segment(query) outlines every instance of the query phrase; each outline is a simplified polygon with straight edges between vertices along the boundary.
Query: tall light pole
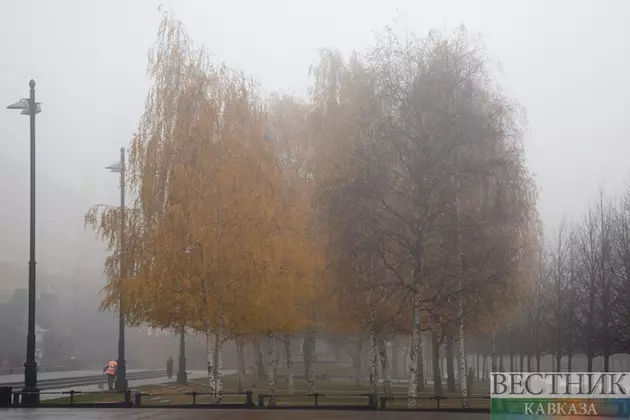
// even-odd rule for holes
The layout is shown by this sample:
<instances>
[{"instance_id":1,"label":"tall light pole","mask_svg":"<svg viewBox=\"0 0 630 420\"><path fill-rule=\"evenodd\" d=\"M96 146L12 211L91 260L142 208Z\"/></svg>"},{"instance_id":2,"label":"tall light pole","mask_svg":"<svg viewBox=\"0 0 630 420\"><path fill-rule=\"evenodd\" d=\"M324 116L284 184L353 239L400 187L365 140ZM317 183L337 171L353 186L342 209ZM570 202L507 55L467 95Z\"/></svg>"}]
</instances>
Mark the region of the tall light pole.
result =
<instances>
[{"instance_id":1,"label":"tall light pole","mask_svg":"<svg viewBox=\"0 0 630 420\"><path fill-rule=\"evenodd\" d=\"M183 385L187 385L186 358L185 347L185 334L186 336L185 328L185 324L183 324L180 329L180 336L179 351L178 370L176 382ZM191 252L191 247L187 246L184 252L189 259Z\"/></svg>"},{"instance_id":2,"label":"tall light pole","mask_svg":"<svg viewBox=\"0 0 630 420\"><path fill-rule=\"evenodd\" d=\"M32 78L29 83L30 91L30 95L28 99L24 98L14 104L7 106L7 109L20 109L22 115L29 115L30 119L30 243L29 272L28 317L27 347L25 367L25 378L22 399L22 403L27 404L37 404L39 401L39 391L37 388L37 364L35 358L36 343L35 334L36 277L35 244L35 115L41 111L41 105L35 101L35 82Z\"/></svg>"},{"instance_id":3,"label":"tall light pole","mask_svg":"<svg viewBox=\"0 0 630 420\"><path fill-rule=\"evenodd\" d=\"M182 326L180 332L180 339L179 360L179 364L177 376L177 382L183 385L187 384L186 360L185 349L185 327Z\"/></svg>"},{"instance_id":4,"label":"tall light pole","mask_svg":"<svg viewBox=\"0 0 630 420\"><path fill-rule=\"evenodd\" d=\"M120 161L113 164L107 167L111 172L120 173L121 202L120 207L120 217L121 223L120 230L119 251L120 281L122 282L125 277L125 251L124 247L125 205L125 149L121 146L120 153ZM127 388L126 371L125 354L125 327L122 297L122 291L120 291L119 302L119 330L118 353L118 368L116 376L115 389L118 391L125 391Z\"/></svg>"}]
</instances>

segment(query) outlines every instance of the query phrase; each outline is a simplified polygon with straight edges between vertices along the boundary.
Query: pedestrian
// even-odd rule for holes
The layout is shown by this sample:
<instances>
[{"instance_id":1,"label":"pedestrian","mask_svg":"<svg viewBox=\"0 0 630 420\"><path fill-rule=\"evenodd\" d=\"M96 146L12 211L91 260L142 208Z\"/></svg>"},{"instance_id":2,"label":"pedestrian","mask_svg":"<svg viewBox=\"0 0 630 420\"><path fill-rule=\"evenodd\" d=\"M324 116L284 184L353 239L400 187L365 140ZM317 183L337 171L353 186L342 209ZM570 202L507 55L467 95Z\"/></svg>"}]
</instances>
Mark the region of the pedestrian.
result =
<instances>
[{"instance_id":1,"label":"pedestrian","mask_svg":"<svg viewBox=\"0 0 630 420\"><path fill-rule=\"evenodd\" d=\"M472 367L470 367L468 371L468 375L466 377L467 385L467 396L471 396L473 394L472 390L474 383L474 379L475 373Z\"/></svg>"},{"instance_id":2,"label":"pedestrian","mask_svg":"<svg viewBox=\"0 0 630 420\"><path fill-rule=\"evenodd\" d=\"M118 365L116 361L112 360L107 364L103 371L107 377L108 379L108 388L110 391L114 389L114 383L117 371Z\"/></svg>"},{"instance_id":3,"label":"pedestrian","mask_svg":"<svg viewBox=\"0 0 630 420\"><path fill-rule=\"evenodd\" d=\"M172 357L170 355L167 361L166 368L167 374L169 379L171 379L173 374L173 364L174 362Z\"/></svg>"}]
</instances>

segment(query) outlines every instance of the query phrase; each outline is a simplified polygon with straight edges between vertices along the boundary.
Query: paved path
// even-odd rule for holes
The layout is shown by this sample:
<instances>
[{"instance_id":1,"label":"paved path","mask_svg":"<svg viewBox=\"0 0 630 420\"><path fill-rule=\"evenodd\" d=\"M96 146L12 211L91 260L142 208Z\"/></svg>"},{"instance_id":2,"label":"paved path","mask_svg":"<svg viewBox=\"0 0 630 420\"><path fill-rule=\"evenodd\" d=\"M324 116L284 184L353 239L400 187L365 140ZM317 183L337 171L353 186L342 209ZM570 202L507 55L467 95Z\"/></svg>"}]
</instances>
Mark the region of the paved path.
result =
<instances>
[{"instance_id":1,"label":"paved path","mask_svg":"<svg viewBox=\"0 0 630 420\"><path fill-rule=\"evenodd\" d=\"M40 380L46 380L57 379L74 378L99 375L103 374L103 370L81 370L79 371L46 372L38 373L37 378ZM0 384L20 382L24 381L24 373L18 373L20 374L4 375L0 375ZM149 371L146 369L131 369L126 372L132 373L135 372L142 372Z\"/></svg>"},{"instance_id":2,"label":"paved path","mask_svg":"<svg viewBox=\"0 0 630 420\"><path fill-rule=\"evenodd\" d=\"M402 412L368 411L330 411L326 410L318 411L296 410L231 410L209 409L77 409L50 408L27 409L16 408L12 409L0 409L0 417L4 420L203 420L293 420L297 418L304 420L490 420L489 414L470 413Z\"/></svg>"},{"instance_id":3,"label":"paved path","mask_svg":"<svg viewBox=\"0 0 630 420\"><path fill-rule=\"evenodd\" d=\"M44 393L40 395L40 400L43 401L63 397L62 392L72 390L84 392L100 392L104 391L97 386L99 385L88 385L90 386L74 387L63 389L48 390ZM138 380L130 380L127 385L132 388L145 385L156 385L174 381L176 380L175 374L172 379L168 379L167 374L162 377ZM188 372L188 380L207 377L207 371L203 370L196 370L194 371ZM228 375L236 372L235 370L223 370L223 375ZM104 387L107 387L107 381L105 377L103 380Z\"/></svg>"}]
</instances>

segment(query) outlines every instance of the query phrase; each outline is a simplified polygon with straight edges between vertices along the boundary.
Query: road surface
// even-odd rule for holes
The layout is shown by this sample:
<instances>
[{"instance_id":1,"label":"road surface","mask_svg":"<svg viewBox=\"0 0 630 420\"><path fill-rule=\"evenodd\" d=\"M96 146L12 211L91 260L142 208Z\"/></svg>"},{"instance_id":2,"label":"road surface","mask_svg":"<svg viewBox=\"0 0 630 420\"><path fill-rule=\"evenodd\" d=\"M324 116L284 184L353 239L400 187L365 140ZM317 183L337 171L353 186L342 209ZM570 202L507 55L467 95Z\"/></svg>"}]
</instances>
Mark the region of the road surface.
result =
<instances>
[{"instance_id":1,"label":"road surface","mask_svg":"<svg viewBox=\"0 0 630 420\"><path fill-rule=\"evenodd\" d=\"M69 419L84 420L245 420L293 420L297 418L304 420L490 420L489 414L470 413L422 412L350 411L333 411L323 410L319 411L295 410L231 410L209 409L73 409L54 408L48 409L43 408L27 409L14 408L12 409L0 409L0 417L4 420L65 420Z\"/></svg>"}]
</instances>

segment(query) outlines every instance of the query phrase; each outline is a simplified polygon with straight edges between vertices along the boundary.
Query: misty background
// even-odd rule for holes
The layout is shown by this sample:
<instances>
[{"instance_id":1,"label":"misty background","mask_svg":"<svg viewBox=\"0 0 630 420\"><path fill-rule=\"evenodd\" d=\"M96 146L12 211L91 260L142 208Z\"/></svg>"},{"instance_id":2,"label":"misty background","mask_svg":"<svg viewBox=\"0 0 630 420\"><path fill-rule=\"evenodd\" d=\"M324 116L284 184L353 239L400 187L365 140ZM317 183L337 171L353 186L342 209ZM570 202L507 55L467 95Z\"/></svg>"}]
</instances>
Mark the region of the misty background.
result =
<instances>
[{"instance_id":1,"label":"misty background","mask_svg":"<svg viewBox=\"0 0 630 420\"><path fill-rule=\"evenodd\" d=\"M9 0L2 2L0 12L0 106L0 299L11 301L15 289L27 288L28 269L29 167L28 118L3 108L28 94L28 79L36 79L37 101L42 101L42 113L37 116L37 256L38 292L56 294L60 311L53 317L61 334L73 335L83 345L77 357L115 358L117 331L114 313L97 313L104 276L105 245L83 228L83 215L93 204L119 204L118 176L103 169L119 158L119 148L128 144L141 116L150 80L146 77L147 52L153 43L160 18L157 8L161 3L183 20L192 39L204 44L219 59L257 79L266 93L279 90L304 94L309 77L307 68L316 60L319 48L337 48L345 55L371 45L375 32L396 21L422 36L433 28L448 32L463 23L471 34L480 34L500 86L527 109L528 131L525 144L528 163L540 188L539 212L547 230L553 230L564 217L579 217L597 195L600 185L611 195L621 190L628 179L630 148L630 74L628 68L630 3L623 0L587 1L566 0L513 2L484 0L470 1L273 1L152 1ZM176 355L176 342L164 336L165 349L155 360ZM129 360L144 348L130 339ZM146 331L130 332L144 338Z\"/></svg>"}]
</instances>

